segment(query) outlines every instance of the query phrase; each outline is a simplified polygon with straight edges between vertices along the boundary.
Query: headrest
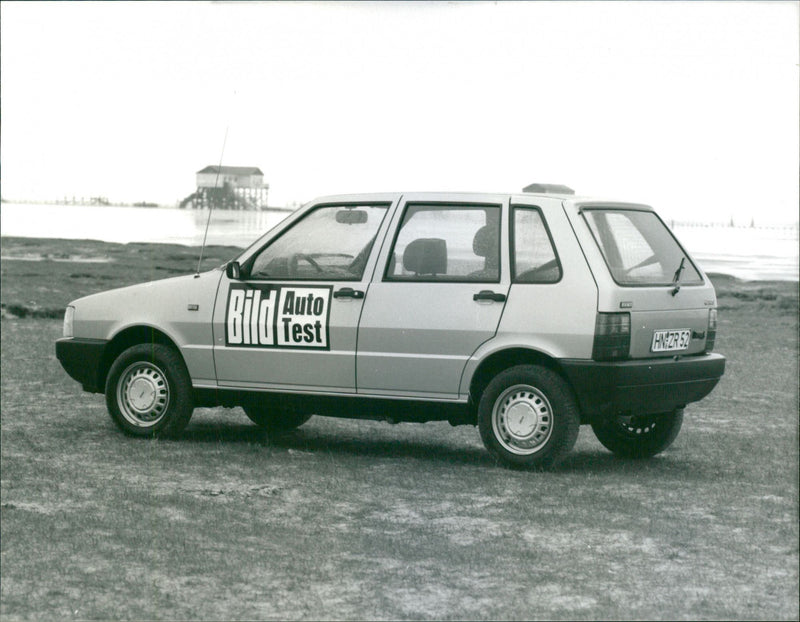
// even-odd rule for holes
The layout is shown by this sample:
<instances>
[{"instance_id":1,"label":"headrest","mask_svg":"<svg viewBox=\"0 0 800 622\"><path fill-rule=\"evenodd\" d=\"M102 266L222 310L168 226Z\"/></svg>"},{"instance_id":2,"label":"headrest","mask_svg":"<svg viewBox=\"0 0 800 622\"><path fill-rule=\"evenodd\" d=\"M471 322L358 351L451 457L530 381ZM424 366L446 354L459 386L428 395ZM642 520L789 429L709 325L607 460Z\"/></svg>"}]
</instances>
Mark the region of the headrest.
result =
<instances>
[{"instance_id":1,"label":"headrest","mask_svg":"<svg viewBox=\"0 0 800 622\"><path fill-rule=\"evenodd\" d=\"M403 268L417 275L426 275L447 274L447 252L445 239L435 238L422 238L413 241L407 245L403 254Z\"/></svg>"},{"instance_id":2,"label":"headrest","mask_svg":"<svg viewBox=\"0 0 800 622\"><path fill-rule=\"evenodd\" d=\"M476 233L473 239L473 251L477 256L486 258L495 257L498 253L498 248L499 236L497 226L488 224L481 227Z\"/></svg>"}]
</instances>

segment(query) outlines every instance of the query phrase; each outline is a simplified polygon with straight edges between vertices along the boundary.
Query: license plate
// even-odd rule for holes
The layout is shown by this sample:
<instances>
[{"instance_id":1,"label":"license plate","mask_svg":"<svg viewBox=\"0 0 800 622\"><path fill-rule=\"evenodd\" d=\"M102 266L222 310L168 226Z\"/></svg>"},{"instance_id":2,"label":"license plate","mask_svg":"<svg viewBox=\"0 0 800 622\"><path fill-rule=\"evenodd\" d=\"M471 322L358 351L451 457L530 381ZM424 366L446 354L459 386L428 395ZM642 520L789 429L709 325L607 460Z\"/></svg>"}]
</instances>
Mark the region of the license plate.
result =
<instances>
[{"instance_id":1,"label":"license plate","mask_svg":"<svg viewBox=\"0 0 800 622\"><path fill-rule=\"evenodd\" d=\"M654 331L651 349L652 352L656 352L679 351L688 349L691 337L691 329L674 329L672 330L658 330Z\"/></svg>"}]
</instances>

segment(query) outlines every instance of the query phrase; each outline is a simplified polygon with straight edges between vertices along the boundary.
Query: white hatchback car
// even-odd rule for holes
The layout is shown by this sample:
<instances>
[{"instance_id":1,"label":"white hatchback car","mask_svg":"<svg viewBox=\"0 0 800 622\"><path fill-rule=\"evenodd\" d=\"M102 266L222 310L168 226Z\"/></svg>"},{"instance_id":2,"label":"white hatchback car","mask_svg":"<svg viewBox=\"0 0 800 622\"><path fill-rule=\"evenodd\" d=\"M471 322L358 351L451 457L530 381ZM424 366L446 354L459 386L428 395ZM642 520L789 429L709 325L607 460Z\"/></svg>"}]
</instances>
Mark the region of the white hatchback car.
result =
<instances>
[{"instance_id":1,"label":"white hatchback car","mask_svg":"<svg viewBox=\"0 0 800 622\"><path fill-rule=\"evenodd\" d=\"M573 447L581 424L590 424L603 445L623 457L649 457L668 447L681 428L684 406L708 395L724 372L725 358L712 352L716 331L716 298L712 284L650 207L550 193L545 186L540 193L500 194L424 193L351 195L320 198L301 208L224 266L206 273L162 280L88 296L70 303L55 351L65 370L89 392L104 392L111 417L124 432L136 436L177 435L187 424L195 406L241 406L252 421L274 431L296 428L313 414L417 422L439 420L477 425L486 448L505 464L551 467Z\"/></svg>"}]
</instances>

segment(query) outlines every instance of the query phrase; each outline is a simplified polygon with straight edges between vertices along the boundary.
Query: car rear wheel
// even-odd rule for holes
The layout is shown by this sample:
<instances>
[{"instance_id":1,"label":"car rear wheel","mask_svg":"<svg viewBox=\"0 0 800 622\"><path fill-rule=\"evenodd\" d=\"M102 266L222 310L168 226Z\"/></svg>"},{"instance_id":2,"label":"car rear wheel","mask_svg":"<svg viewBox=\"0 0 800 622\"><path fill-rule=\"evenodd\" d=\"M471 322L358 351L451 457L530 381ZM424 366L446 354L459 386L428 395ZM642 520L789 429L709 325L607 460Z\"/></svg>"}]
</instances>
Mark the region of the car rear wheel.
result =
<instances>
[{"instance_id":1,"label":"car rear wheel","mask_svg":"<svg viewBox=\"0 0 800 622\"><path fill-rule=\"evenodd\" d=\"M478 427L484 444L490 453L507 465L549 468L557 464L573 447L577 439L580 422L577 408L570 388L558 374L544 367L532 365L520 365L501 372L491 381L482 394L478 408Z\"/></svg>"},{"instance_id":2,"label":"car rear wheel","mask_svg":"<svg viewBox=\"0 0 800 622\"><path fill-rule=\"evenodd\" d=\"M261 403L254 401L248 401L242 405L244 412L251 421L260 427L272 432L284 432L292 430L304 424L311 418L312 414L299 413L288 407L283 407Z\"/></svg>"},{"instance_id":3,"label":"car rear wheel","mask_svg":"<svg viewBox=\"0 0 800 622\"><path fill-rule=\"evenodd\" d=\"M653 415L611 418L591 423L593 430L600 443L615 454L622 457L639 459L651 457L661 452L671 445L677 436L681 428L683 419L683 409L678 409L669 413Z\"/></svg>"},{"instance_id":4,"label":"car rear wheel","mask_svg":"<svg viewBox=\"0 0 800 622\"><path fill-rule=\"evenodd\" d=\"M114 423L126 434L140 437L177 436L187 425L192 415L193 407L190 378L180 355L172 348L159 344L140 344L123 351L110 367L105 389L107 408Z\"/></svg>"}]
</instances>

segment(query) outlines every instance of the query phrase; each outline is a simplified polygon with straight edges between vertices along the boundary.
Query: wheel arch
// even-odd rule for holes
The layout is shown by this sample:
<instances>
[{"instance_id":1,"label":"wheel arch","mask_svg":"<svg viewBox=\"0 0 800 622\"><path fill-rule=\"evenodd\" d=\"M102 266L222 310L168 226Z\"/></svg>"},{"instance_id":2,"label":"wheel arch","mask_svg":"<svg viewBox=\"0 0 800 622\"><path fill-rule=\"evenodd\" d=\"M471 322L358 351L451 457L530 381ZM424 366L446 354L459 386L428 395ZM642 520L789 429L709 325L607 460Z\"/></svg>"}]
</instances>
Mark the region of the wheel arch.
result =
<instances>
[{"instance_id":1,"label":"wheel arch","mask_svg":"<svg viewBox=\"0 0 800 622\"><path fill-rule=\"evenodd\" d=\"M476 407L485 388L497 374L509 368L519 365L538 365L546 368L558 374L567 384L574 395L575 391L568 377L557 359L538 350L521 347L510 347L493 352L480 362L472 375L469 384L469 402ZM584 418L581 412L581 423Z\"/></svg>"},{"instance_id":2,"label":"wheel arch","mask_svg":"<svg viewBox=\"0 0 800 622\"><path fill-rule=\"evenodd\" d=\"M136 325L127 327L119 332L110 340L105 349L97 373L97 386L103 391L111 365L121 353L130 347L140 344L157 343L174 349L179 355L185 366L185 362L179 348L174 340L161 330L149 325Z\"/></svg>"}]
</instances>

